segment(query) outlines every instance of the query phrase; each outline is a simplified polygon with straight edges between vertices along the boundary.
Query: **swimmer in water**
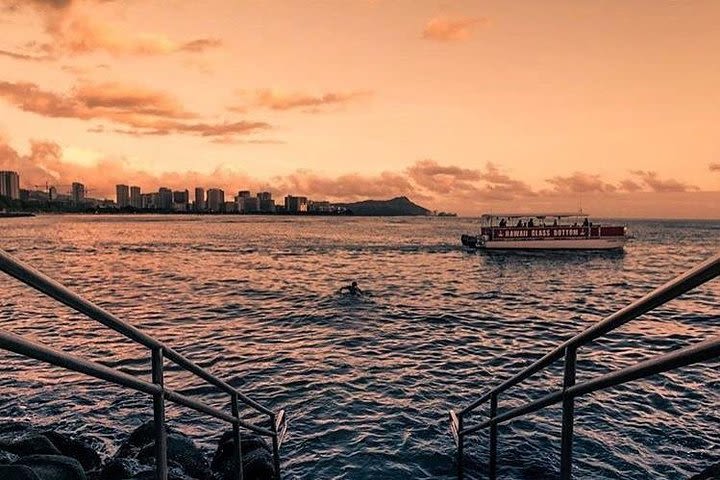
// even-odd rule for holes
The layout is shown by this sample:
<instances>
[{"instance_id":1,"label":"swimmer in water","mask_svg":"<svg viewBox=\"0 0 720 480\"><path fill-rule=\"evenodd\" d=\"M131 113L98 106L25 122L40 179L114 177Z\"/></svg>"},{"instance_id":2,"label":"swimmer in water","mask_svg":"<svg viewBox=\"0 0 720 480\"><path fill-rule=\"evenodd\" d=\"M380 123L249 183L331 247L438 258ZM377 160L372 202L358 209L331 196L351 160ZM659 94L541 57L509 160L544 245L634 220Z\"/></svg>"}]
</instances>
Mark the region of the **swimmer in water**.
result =
<instances>
[{"instance_id":1,"label":"swimmer in water","mask_svg":"<svg viewBox=\"0 0 720 480\"><path fill-rule=\"evenodd\" d=\"M364 293L358 286L357 282L353 281L350 285L341 287L338 291L338 293L342 293L346 290L348 294L353 295L363 295Z\"/></svg>"}]
</instances>

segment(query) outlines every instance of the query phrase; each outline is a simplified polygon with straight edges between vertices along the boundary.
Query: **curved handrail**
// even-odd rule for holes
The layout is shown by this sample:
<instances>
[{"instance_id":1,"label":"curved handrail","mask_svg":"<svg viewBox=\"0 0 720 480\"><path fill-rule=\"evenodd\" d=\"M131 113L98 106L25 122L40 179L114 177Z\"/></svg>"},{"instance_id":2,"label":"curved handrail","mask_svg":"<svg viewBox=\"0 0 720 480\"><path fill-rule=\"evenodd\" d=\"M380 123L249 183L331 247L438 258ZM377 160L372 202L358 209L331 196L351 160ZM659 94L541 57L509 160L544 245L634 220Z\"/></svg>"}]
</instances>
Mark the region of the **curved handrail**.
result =
<instances>
[{"instance_id":1,"label":"curved handrail","mask_svg":"<svg viewBox=\"0 0 720 480\"><path fill-rule=\"evenodd\" d=\"M155 464L157 479L166 480L168 476L167 447L165 424L165 399L231 423L233 428L234 450L236 478L243 480L240 427L271 438L275 480L281 479L279 450L287 431L287 421L283 410L276 412L260 404L158 340L119 318L67 288L63 285L0 249L0 270L12 277L84 315L102 324L150 350L152 361L152 382L146 382L112 368L65 353L31 341L0 329L0 349L8 350L58 366L152 395L154 420L156 460ZM170 389L164 387L164 358L171 361L229 395L232 414L228 414ZM238 401L270 417L271 429L265 429L241 420L238 405Z\"/></svg>"},{"instance_id":2,"label":"curved handrail","mask_svg":"<svg viewBox=\"0 0 720 480\"><path fill-rule=\"evenodd\" d=\"M638 317L720 275L720 253L719 253L690 270L668 282L634 302L572 337L512 377L504 381L484 394L477 400L458 412L459 415L465 415L490 399L493 394L498 394L520 383L562 357L568 347L578 347L583 346Z\"/></svg>"},{"instance_id":3,"label":"curved handrail","mask_svg":"<svg viewBox=\"0 0 720 480\"><path fill-rule=\"evenodd\" d=\"M563 406L560 469L560 479L568 480L572 479L572 454L574 414L574 401L576 397L627 382L720 356L720 335L716 337L648 359L631 366L576 384L577 349L646 313L715 278L720 276L720 257L719 253L588 328L570 338L518 373L489 390L477 400L458 412L450 410L450 429L457 445L457 460L458 478L463 479L464 438L486 428L490 428L490 445L489 478L495 480L497 457L497 428L499 424L561 402ZM501 393L517 385L564 356L563 388L502 413L498 415L498 398ZM486 401L490 401L489 419L472 426L464 426L464 416L470 413Z\"/></svg>"},{"instance_id":4,"label":"curved handrail","mask_svg":"<svg viewBox=\"0 0 720 480\"><path fill-rule=\"evenodd\" d=\"M77 294L58 282L0 249L0 270L27 285L114 330L129 339L150 349L162 348L165 357L211 384L230 394L236 393L242 402L262 413L274 416L276 413L258 403L220 379L205 370L170 347Z\"/></svg>"}]
</instances>

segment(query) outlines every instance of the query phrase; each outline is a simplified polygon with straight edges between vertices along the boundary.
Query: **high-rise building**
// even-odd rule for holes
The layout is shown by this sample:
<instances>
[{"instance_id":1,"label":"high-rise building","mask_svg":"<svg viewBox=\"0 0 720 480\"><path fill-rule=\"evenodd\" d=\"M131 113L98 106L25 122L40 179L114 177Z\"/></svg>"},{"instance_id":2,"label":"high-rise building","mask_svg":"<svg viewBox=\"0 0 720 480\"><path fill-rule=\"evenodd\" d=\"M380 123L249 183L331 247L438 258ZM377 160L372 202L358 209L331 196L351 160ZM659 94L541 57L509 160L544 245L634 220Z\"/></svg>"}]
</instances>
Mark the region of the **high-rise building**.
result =
<instances>
[{"instance_id":1,"label":"high-rise building","mask_svg":"<svg viewBox=\"0 0 720 480\"><path fill-rule=\"evenodd\" d=\"M189 203L189 192L188 190L185 190L181 191L173 191L173 203L182 203L186 204Z\"/></svg>"},{"instance_id":2,"label":"high-rise building","mask_svg":"<svg viewBox=\"0 0 720 480\"><path fill-rule=\"evenodd\" d=\"M164 210L168 211L172 209L173 203L173 192L169 188L161 187L158 192L158 202L157 209Z\"/></svg>"},{"instance_id":3,"label":"high-rise building","mask_svg":"<svg viewBox=\"0 0 720 480\"><path fill-rule=\"evenodd\" d=\"M0 196L4 196L14 200L20 199L19 176L17 172L13 171L0 171Z\"/></svg>"},{"instance_id":4,"label":"high-rise building","mask_svg":"<svg viewBox=\"0 0 720 480\"><path fill-rule=\"evenodd\" d=\"M257 197L247 196L239 196L235 199L238 206L238 211L242 213L254 213L259 212L259 203Z\"/></svg>"},{"instance_id":5,"label":"high-rise building","mask_svg":"<svg viewBox=\"0 0 720 480\"><path fill-rule=\"evenodd\" d=\"M84 202L86 194L86 189L84 184L77 182L73 182L71 188L71 199L74 204L80 204Z\"/></svg>"},{"instance_id":6,"label":"high-rise building","mask_svg":"<svg viewBox=\"0 0 720 480\"><path fill-rule=\"evenodd\" d=\"M186 212L188 209L190 199L188 190L181 191L173 191L173 211Z\"/></svg>"},{"instance_id":7,"label":"high-rise building","mask_svg":"<svg viewBox=\"0 0 720 480\"><path fill-rule=\"evenodd\" d=\"M48 197L49 201L54 201L58 200L58 196L57 189L55 186L51 186L48 190Z\"/></svg>"},{"instance_id":8,"label":"high-rise building","mask_svg":"<svg viewBox=\"0 0 720 480\"><path fill-rule=\"evenodd\" d=\"M116 203L119 208L124 208L130 206L130 194L128 185L118 184L116 187Z\"/></svg>"},{"instance_id":9,"label":"high-rise building","mask_svg":"<svg viewBox=\"0 0 720 480\"><path fill-rule=\"evenodd\" d=\"M239 212L238 206L238 202L233 202L229 201L224 203L224 212L227 213L235 213Z\"/></svg>"},{"instance_id":10,"label":"high-rise building","mask_svg":"<svg viewBox=\"0 0 720 480\"><path fill-rule=\"evenodd\" d=\"M221 212L224 208L224 191L216 188L212 188L207 190L207 209L212 212Z\"/></svg>"},{"instance_id":11,"label":"high-rise building","mask_svg":"<svg viewBox=\"0 0 720 480\"><path fill-rule=\"evenodd\" d=\"M275 203L270 192L261 192L257 194L258 206L259 211L265 213L275 213Z\"/></svg>"},{"instance_id":12,"label":"high-rise building","mask_svg":"<svg viewBox=\"0 0 720 480\"><path fill-rule=\"evenodd\" d=\"M285 197L285 210L289 213L302 213L308 211L308 201L307 197L302 197L289 195Z\"/></svg>"},{"instance_id":13,"label":"high-rise building","mask_svg":"<svg viewBox=\"0 0 720 480\"><path fill-rule=\"evenodd\" d=\"M195 211L202 211L206 210L205 195L204 188L200 187L195 187L195 202L194 207Z\"/></svg>"},{"instance_id":14,"label":"high-rise building","mask_svg":"<svg viewBox=\"0 0 720 480\"><path fill-rule=\"evenodd\" d=\"M150 193L141 194L141 209L154 210L158 209L158 200L159 194L156 192Z\"/></svg>"},{"instance_id":15,"label":"high-rise building","mask_svg":"<svg viewBox=\"0 0 720 480\"><path fill-rule=\"evenodd\" d=\"M142 209L142 199L141 188L138 186L130 186L130 206L136 209Z\"/></svg>"}]
</instances>

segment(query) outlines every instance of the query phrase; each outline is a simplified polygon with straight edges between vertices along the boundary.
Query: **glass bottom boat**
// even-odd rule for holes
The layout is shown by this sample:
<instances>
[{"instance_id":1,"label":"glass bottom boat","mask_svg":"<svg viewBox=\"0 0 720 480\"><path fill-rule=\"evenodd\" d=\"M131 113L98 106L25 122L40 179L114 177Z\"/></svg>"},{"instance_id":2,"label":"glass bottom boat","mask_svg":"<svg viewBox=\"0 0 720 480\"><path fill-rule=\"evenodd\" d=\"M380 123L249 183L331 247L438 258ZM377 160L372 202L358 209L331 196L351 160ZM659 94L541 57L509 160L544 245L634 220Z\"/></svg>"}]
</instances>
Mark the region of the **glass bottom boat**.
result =
<instances>
[{"instance_id":1,"label":"glass bottom boat","mask_svg":"<svg viewBox=\"0 0 720 480\"><path fill-rule=\"evenodd\" d=\"M482 214L480 235L461 235L461 241L465 247L471 249L515 250L622 250L627 238L626 226L593 224L586 213L538 213L536 214Z\"/></svg>"}]
</instances>

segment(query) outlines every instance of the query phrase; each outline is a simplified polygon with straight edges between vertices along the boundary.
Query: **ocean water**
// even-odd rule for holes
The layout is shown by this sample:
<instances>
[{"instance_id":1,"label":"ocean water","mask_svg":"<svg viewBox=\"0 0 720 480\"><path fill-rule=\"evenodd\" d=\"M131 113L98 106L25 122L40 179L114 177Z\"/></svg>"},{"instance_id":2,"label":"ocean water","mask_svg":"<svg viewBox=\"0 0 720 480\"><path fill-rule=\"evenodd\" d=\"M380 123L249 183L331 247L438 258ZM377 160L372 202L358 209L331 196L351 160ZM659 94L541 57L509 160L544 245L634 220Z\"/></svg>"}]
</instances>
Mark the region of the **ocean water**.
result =
<instances>
[{"instance_id":1,"label":"ocean water","mask_svg":"<svg viewBox=\"0 0 720 480\"><path fill-rule=\"evenodd\" d=\"M281 452L285 479L452 479L455 447L448 430L448 409L465 406L492 385L520 370L560 342L712 255L720 249L720 222L684 221L627 221L632 239L623 253L468 254L459 248L459 235L477 230L477 220L463 218L329 218L146 216L44 216L1 220L1 247L173 347L270 408L286 408L291 432ZM575 471L579 479L683 479L720 460L720 363L696 365L578 399L576 406ZM151 398L6 352L0 352L0 420L22 420L95 436L108 456L129 431L152 416ZM578 382L717 334L720 326L720 280L715 280L579 351ZM144 378L151 377L148 352L107 329L57 305L9 277L0 276L0 325L7 330ZM552 407L499 427L499 475L507 479L554 478L557 474L560 443L560 407ZM169 406L169 422L210 450L225 426L191 410ZM562 362L500 398L500 412L560 387ZM228 399L192 376L168 366L167 385L217 407L227 408ZM488 439L484 432L467 440L469 478L484 478ZM335 290L354 279L371 294L360 298L338 295ZM467 422L481 421L482 411Z\"/></svg>"}]
</instances>

